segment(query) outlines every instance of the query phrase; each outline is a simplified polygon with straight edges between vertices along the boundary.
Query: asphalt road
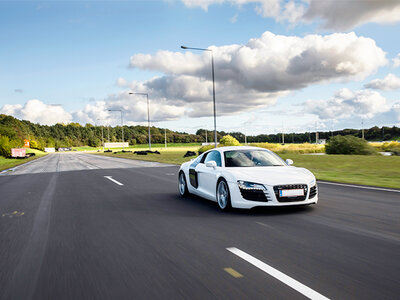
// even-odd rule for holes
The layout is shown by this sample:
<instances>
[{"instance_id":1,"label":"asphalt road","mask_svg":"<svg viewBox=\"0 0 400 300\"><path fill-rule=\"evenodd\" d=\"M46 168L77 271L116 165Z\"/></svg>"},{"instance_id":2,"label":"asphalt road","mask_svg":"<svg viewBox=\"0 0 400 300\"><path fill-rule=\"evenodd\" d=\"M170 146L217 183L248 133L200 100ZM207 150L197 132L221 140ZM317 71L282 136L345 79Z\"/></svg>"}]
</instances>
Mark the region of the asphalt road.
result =
<instances>
[{"instance_id":1,"label":"asphalt road","mask_svg":"<svg viewBox=\"0 0 400 300\"><path fill-rule=\"evenodd\" d=\"M0 175L0 299L306 299L304 295L293 288L296 284L286 278L279 280L228 250L234 247L290 277L316 292L330 299L398 299L400 294L400 193L325 184L319 183L320 201L316 206L307 207L220 212L215 203L195 197L181 198L177 191L177 167L145 162L76 154L53 154Z\"/></svg>"}]
</instances>

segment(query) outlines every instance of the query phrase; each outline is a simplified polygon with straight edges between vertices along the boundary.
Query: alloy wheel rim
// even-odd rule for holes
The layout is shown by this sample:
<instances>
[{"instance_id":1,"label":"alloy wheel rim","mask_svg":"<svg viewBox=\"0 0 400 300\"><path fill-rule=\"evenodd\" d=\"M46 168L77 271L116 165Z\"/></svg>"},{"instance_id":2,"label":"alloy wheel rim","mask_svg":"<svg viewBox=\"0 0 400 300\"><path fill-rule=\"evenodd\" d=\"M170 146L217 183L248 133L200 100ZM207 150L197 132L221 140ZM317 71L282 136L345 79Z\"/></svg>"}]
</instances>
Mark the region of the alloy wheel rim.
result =
<instances>
[{"instance_id":1,"label":"alloy wheel rim","mask_svg":"<svg viewBox=\"0 0 400 300\"><path fill-rule=\"evenodd\" d=\"M218 203L220 207L220 208L224 209L226 207L227 203L227 190L225 182L221 181L218 186Z\"/></svg>"},{"instance_id":2,"label":"alloy wheel rim","mask_svg":"<svg viewBox=\"0 0 400 300\"><path fill-rule=\"evenodd\" d=\"M185 181L183 173L181 173L179 179L179 188L181 195L183 195L185 191Z\"/></svg>"}]
</instances>

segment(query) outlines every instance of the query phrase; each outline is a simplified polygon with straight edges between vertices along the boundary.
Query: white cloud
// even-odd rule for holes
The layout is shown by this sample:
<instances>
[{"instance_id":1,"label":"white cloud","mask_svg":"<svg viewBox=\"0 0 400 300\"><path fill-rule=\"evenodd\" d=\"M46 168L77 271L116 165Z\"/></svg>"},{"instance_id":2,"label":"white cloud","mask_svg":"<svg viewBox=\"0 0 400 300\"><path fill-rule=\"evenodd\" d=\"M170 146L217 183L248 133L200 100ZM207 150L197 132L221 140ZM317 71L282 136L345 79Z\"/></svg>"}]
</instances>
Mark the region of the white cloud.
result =
<instances>
[{"instance_id":1,"label":"white cloud","mask_svg":"<svg viewBox=\"0 0 400 300\"><path fill-rule=\"evenodd\" d=\"M383 79L377 79L373 80L369 83L364 85L365 88L368 88L382 90L395 90L400 88L400 78L393 74L389 74Z\"/></svg>"},{"instance_id":2,"label":"white cloud","mask_svg":"<svg viewBox=\"0 0 400 300\"><path fill-rule=\"evenodd\" d=\"M52 105L46 104L39 100L35 99L27 101L24 105L18 104L13 105L7 104L0 109L0 113L11 115L17 118L24 120L28 120L34 123L38 123L48 125L52 125L58 123L69 123L72 118L71 114L65 111L62 106L58 105Z\"/></svg>"},{"instance_id":3,"label":"white cloud","mask_svg":"<svg viewBox=\"0 0 400 300\"><path fill-rule=\"evenodd\" d=\"M237 84L246 88L266 92L299 89L314 83L336 80L362 78L376 71L378 67L385 65L387 62L384 51L375 45L375 41L369 38L359 37L354 33L342 34L333 34L324 36L318 35L309 35L302 37L276 35L270 32L266 32L259 38L250 39L247 45L230 45L218 47L212 46L215 62L216 81L233 81ZM190 52L182 52L159 51L154 56L147 54L136 54L131 57L130 66L134 68L156 70L175 75L185 75L210 78L211 73L210 52L205 52L200 55L195 55Z\"/></svg>"},{"instance_id":4,"label":"white cloud","mask_svg":"<svg viewBox=\"0 0 400 300\"><path fill-rule=\"evenodd\" d=\"M400 21L400 2L392 0L354 0L348 1L326 0L311 0L307 11L303 17L311 21L317 19L323 20L325 28L340 30L347 30L363 24L371 22L385 24L392 23Z\"/></svg>"},{"instance_id":5,"label":"white cloud","mask_svg":"<svg viewBox=\"0 0 400 300\"><path fill-rule=\"evenodd\" d=\"M387 100L376 91L366 90L361 90L354 92L346 88L338 91L334 96L334 97L328 100L309 100L304 103L304 108L305 112L318 115L320 119L340 119L353 118L356 116L369 119L373 117L377 114L386 112L390 110L390 106L387 104Z\"/></svg>"},{"instance_id":6,"label":"white cloud","mask_svg":"<svg viewBox=\"0 0 400 300\"><path fill-rule=\"evenodd\" d=\"M363 24L371 22L380 23L392 23L400 21L400 2L393 0L355 0L347 1L327 0L235 0L181 0L188 7L199 7L206 11L210 5L227 3L233 5L240 6L248 4L253 4L257 13L264 17L274 18L277 22L287 21L291 23L297 22L301 20L308 21L322 20L325 28L340 30L347 30Z\"/></svg>"},{"instance_id":7,"label":"white cloud","mask_svg":"<svg viewBox=\"0 0 400 300\"><path fill-rule=\"evenodd\" d=\"M392 59L393 63L393 67L395 68L400 66L400 52L396 57Z\"/></svg>"},{"instance_id":8,"label":"white cloud","mask_svg":"<svg viewBox=\"0 0 400 300\"><path fill-rule=\"evenodd\" d=\"M325 35L310 35L302 37L276 35L270 32L265 32L261 37L252 39L245 45L230 45L218 47L210 47L213 51L215 66L217 108L217 114L232 114L274 104L277 98L286 95L290 91L303 88L316 83L361 79L374 72L379 67L387 63L384 52L378 47L372 39L356 36L355 33ZM146 81L128 84L125 79L119 79L120 86L127 87L137 91L147 91L151 94L153 99L163 99L173 105L185 105L187 114L191 116L201 116L210 115L210 105L212 90L210 52L205 52L197 56L191 52L182 52L159 51L155 55L143 54L134 54L130 60L130 67L165 72L164 76L156 77Z\"/></svg>"},{"instance_id":9,"label":"white cloud","mask_svg":"<svg viewBox=\"0 0 400 300\"><path fill-rule=\"evenodd\" d=\"M396 102L393 106L391 110L396 116L397 121L400 122L400 102Z\"/></svg>"},{"instance_id":10,"label":"white cloud","mask_svg":"<svg viewBox=\"0 0 400 300\"><path fill-rule=\"evenodd\" d=\"M278 21L282 21L286 20L290 22L295 22L303 15L305 8L304 4L308 0L299 1L267 0L181 0L187 7L199 7L206 11L210 5L227 3L233 5L240 7L241 5L251 4L255 5L255 11L263 17L270 17L275 19Z\"/></svg>"},{"instance_id":11,"label":"white cloud","mask_svg":"<svg viewBox=\"0 0 400 300\"><path fill-rule=\"evenodd\" d=\"M238 19L238 14L235 14L230 20L231 23L236 23Z\"/></svg>"},{"instance_id":12,"label":"white cloud","mask_svg":"<svg viewBox=\"0 0 400 300\"><path fill-rule=\"evenodd\" d=\"M125 79L120 77L120 78L117 79L116 84L117 86L122 87L126 86L128 84L126 80Z\"/></svg>"},{"instance_id":13,"label":"white cloud","mask_svg":"<svg viewBox=\"0 0 400 300\"><path fill-rule=\"evenodd\" d=\"M124 124L138 124L147 121L147 102L146 97L135 95L130 95L125 91L118 94L109 95L105 100L87 104L82 110L78 111L73 114L75 120L83 124L88 123L94 124L94 123L106 125L106 124L117 125L121 124L119 112L110 112L107 110L122 110ZM184 108L176 105L172 105L162 99L154 99L150 98L150 118L152 122L170 120L174 120L182 116L184 112Z\"/></svg>"}]
</instances>

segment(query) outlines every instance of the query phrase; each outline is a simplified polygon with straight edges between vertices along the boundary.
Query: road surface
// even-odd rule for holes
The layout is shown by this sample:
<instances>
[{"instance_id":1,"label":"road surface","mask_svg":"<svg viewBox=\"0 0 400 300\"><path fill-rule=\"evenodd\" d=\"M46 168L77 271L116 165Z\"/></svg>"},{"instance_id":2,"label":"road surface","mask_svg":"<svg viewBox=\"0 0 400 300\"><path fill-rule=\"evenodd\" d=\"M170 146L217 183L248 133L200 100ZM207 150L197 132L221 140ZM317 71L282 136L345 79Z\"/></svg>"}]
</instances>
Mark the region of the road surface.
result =
<instances>
[{"instance_id":1,"label":"road surface","mask_svg":"<svg viewBox=\"0 0 400 300\"><path fill-rule=\"evenodd\" d=\"M177 166L172 166L76 153L64 153L50 155L0 175L0 299L304 299L309 298L350 299L398 299L400 292L400 193L319 183L320 201L317 206L244 211L220 212L215 203L195 197L181 198L177 191Z\"/></svg>"}]
</instances>

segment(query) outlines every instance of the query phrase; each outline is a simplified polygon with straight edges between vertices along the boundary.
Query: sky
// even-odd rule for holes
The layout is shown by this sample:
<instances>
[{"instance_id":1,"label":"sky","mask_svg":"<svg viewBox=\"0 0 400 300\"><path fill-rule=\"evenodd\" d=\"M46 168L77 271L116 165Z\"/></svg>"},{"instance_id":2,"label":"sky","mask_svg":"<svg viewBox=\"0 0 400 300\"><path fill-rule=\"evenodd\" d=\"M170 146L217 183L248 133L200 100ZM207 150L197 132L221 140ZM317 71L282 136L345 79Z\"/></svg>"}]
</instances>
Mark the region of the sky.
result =
<instances>
[{"instance_id":1,"label":"sky","mask_svg":"<svg viewBox=\"0 0 400 300\"><path fill-rule=\"evenodd\" d=\"M194 134L200 128L213 130L211 54L214 58L217 124L217 130L242 132L248 135L264 133L322 131L378 126L400 126L400 0L356 0L348 1L324 0L209 0L109 1L0 1L0 113L42 124L78 122L82 124L120 125L120 113L108 110L122 110L124 125L147 125L147 97L128 93L147 93L149 98L151 125ZM213 51L183 50L181 45L209 49Z\"/></svg>"}]
</instances>

